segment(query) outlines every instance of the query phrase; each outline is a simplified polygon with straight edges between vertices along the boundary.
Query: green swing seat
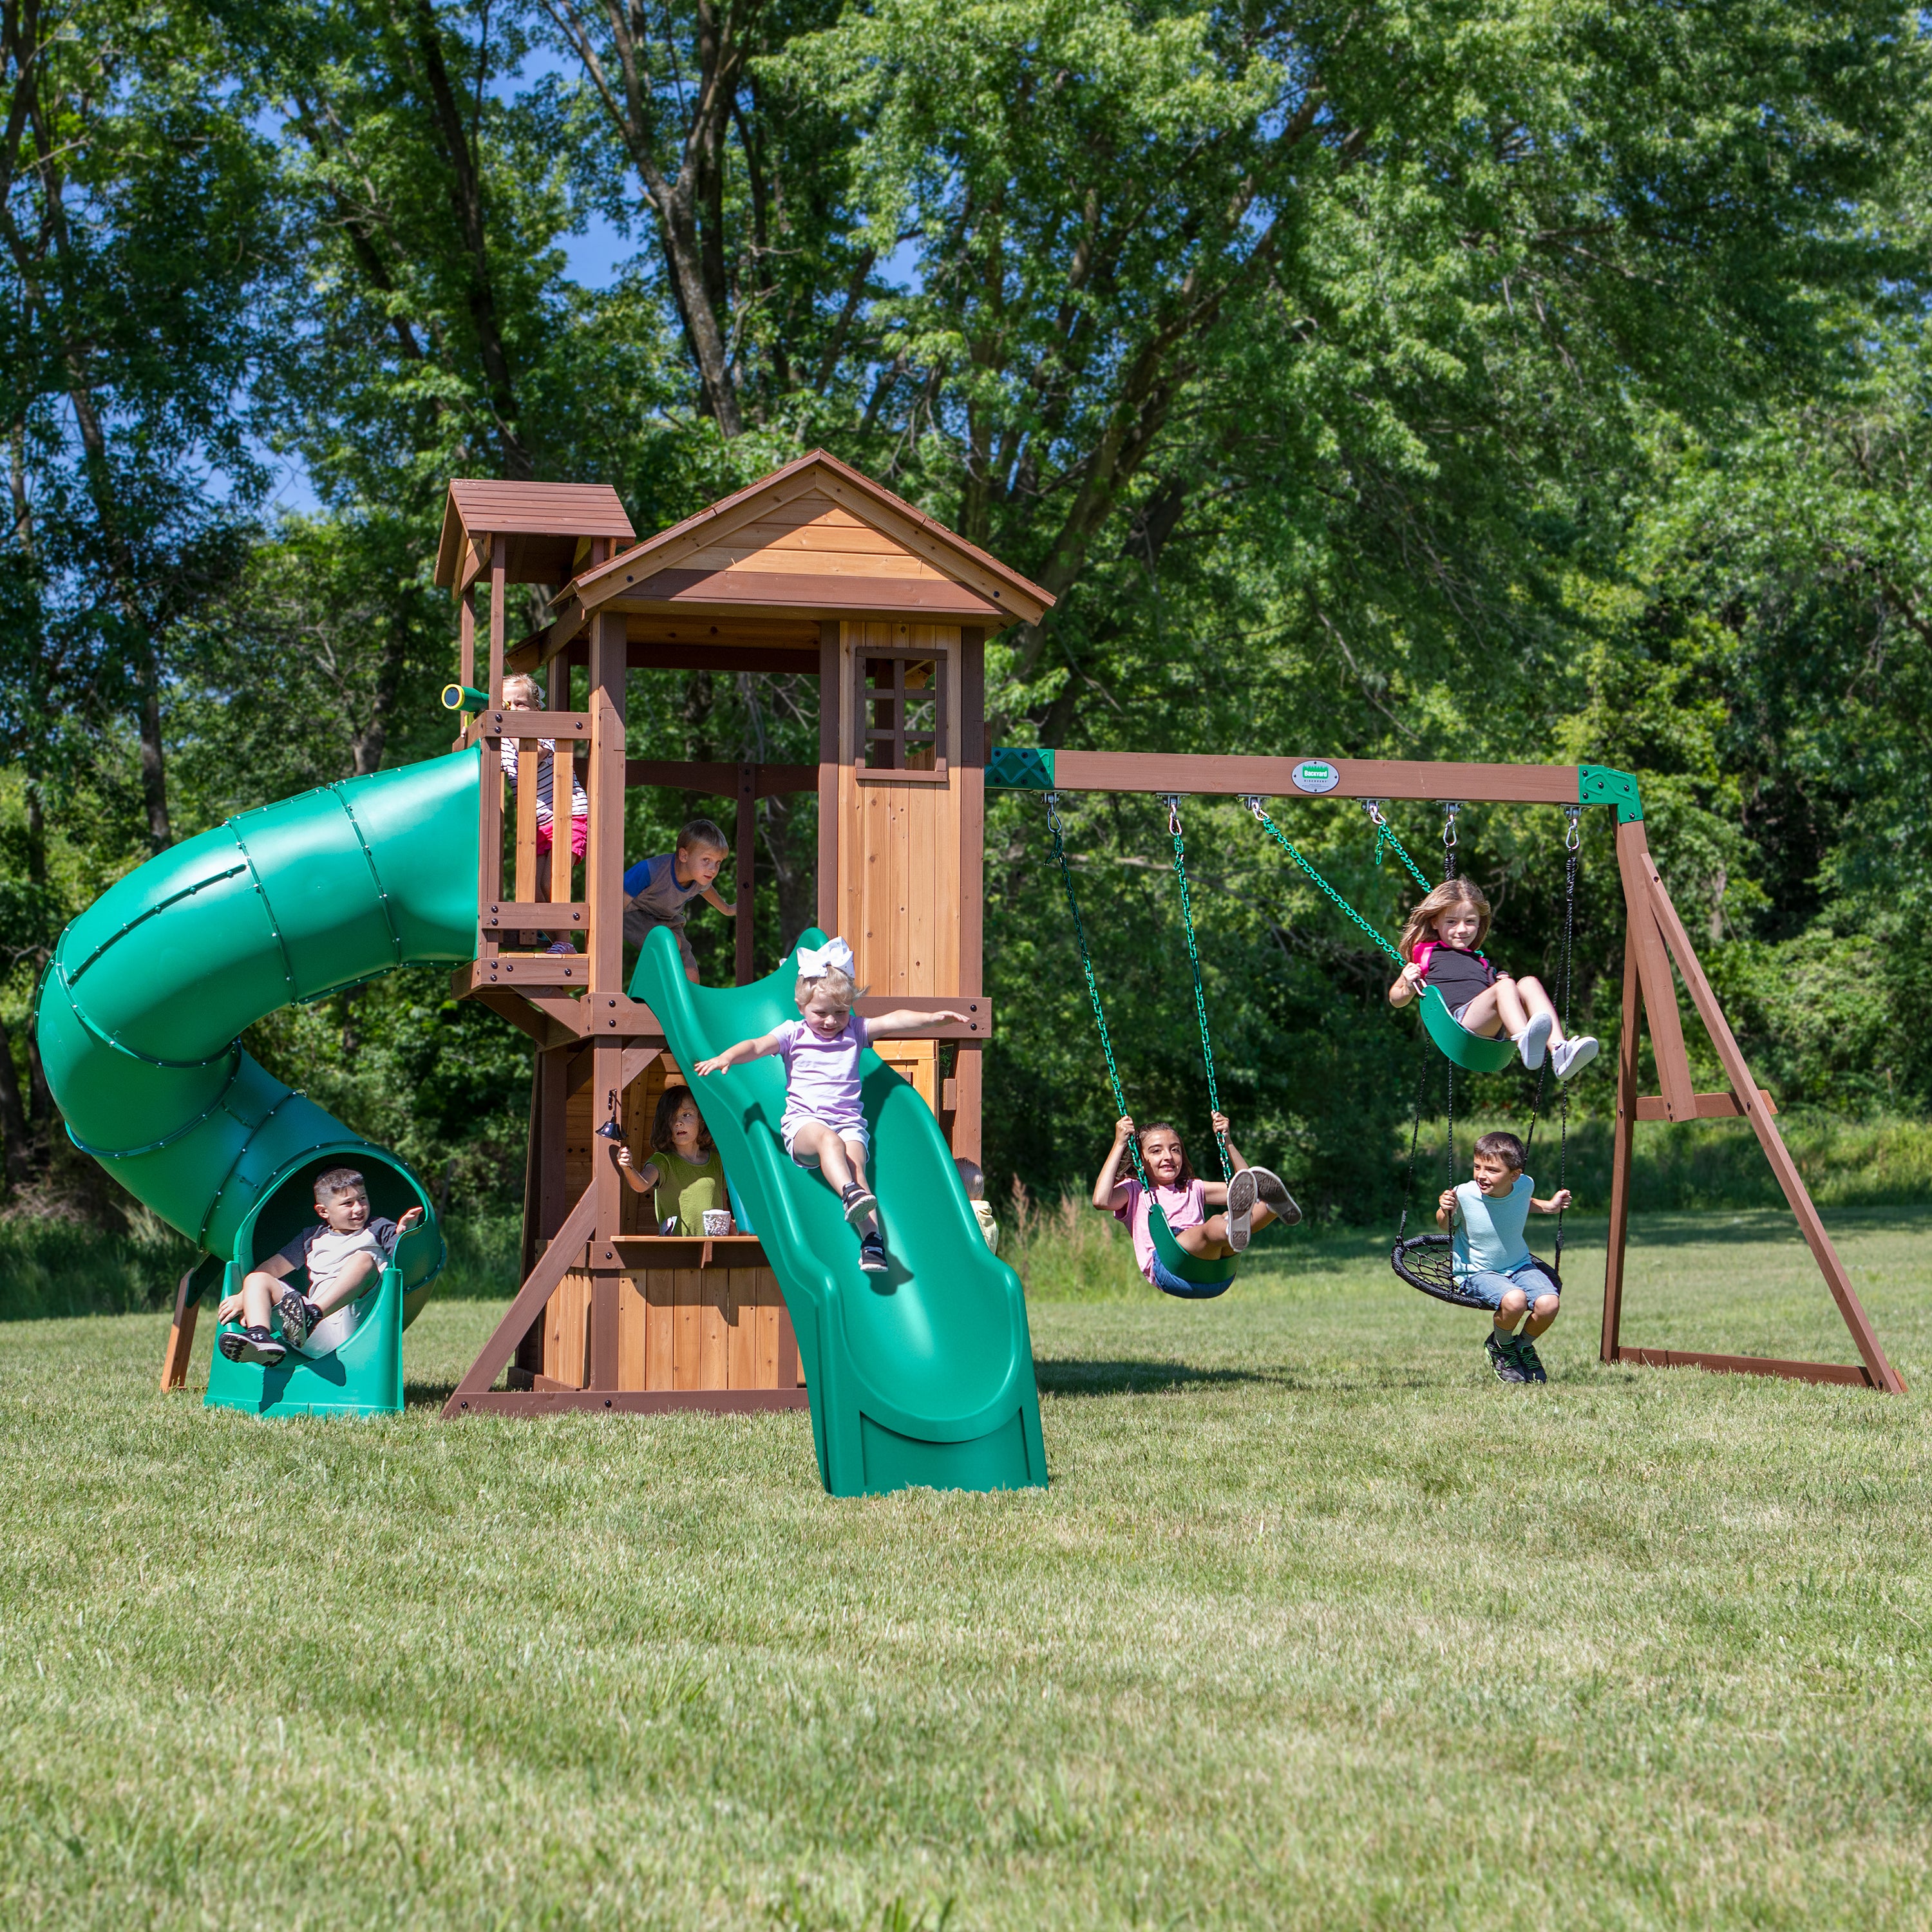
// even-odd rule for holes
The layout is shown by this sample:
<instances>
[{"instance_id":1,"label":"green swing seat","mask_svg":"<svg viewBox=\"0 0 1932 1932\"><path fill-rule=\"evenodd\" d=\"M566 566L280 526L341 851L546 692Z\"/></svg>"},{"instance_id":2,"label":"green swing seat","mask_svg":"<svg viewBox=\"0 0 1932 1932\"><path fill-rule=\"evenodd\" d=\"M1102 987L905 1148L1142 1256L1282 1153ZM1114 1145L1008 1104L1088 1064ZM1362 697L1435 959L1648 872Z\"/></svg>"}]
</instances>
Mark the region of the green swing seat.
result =
<instances>
[{"instance_id":1,"label":"green swing seat","mask_svg":"<svg viewBox=\"0 0 1932 1932\"><path fill-rule=\"evenodd\" d=\"M1438 988L1426 986L1420 1004L1424 1025L1437 1048L1456 1066L1467 1071L1487 1073L1503 1071L1516 1057L1516 1045L1504 1035L1486 1037L1468 1030L1453 1016Z\"/></svg>"},{"instance_id":2,"label":"green swing seat","mask_svg":"<svg viewBox=\"0 0 1932 1932\"><path fill-rule=\"evenodd\" d=\"M1237 1257L1227 1256L1210 1260L1193 1256L1183 1247L1172 1232L1163 1210L1156 1204L1150 1207L1149 1228L1156 1256L1171 1276L1189 1285L1181 1298L1209 1299L1222 1294L1231 1286L1237 1271ZM1167 1289L1171 1295L1180 1292Z\"/></svg>"}]
</instances>

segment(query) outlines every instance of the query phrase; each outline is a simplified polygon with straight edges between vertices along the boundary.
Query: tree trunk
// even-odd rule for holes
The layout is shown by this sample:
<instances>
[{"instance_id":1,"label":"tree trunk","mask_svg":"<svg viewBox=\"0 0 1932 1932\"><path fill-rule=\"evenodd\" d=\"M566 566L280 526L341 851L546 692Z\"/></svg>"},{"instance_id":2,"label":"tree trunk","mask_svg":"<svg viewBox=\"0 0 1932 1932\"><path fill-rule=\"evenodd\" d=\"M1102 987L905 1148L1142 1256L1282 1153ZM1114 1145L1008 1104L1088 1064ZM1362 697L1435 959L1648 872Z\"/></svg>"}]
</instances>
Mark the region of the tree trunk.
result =
<instances>
[{"instance_id":1,"label":"tree trunk","mask_svg":"<svg viewBox=\"0 0 1932 1932\"><path fill-rule=\"evenodd\" d=\"M467 302L490 395L504 470L512 479L528 479L533 473L532 459L518 429L518 404L496 312L487 246L484 196L470 136L449 78L432 0L412 0L416 45L424 64L434 119L452 170L451 202L469 262L470 285Z\"/></svg>"},{"instance_id":2,"label":"tree trunk","mask_svg":"<svg viewBox=\"0 0 1932 1932\"><path fill-rule=\"evenodd\" d=\"M13 1056L12 1043L3 1019L0 1021L0 1170L8 1186L16 1185L26 1178L32 1166L31 1136Z\"/></svg>"}]
</instances>

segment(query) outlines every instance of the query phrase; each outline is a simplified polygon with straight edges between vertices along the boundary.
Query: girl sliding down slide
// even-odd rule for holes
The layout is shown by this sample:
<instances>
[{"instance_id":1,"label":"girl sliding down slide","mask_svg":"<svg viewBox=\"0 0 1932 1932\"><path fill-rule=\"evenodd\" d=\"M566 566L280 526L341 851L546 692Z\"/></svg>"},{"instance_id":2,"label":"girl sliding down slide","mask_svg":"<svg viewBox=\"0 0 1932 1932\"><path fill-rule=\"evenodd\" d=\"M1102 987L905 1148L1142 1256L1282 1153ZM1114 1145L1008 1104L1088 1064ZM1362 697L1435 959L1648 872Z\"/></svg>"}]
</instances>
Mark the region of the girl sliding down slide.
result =
<instances>
[{"instance_id":1,"label":"girl sliding down slide","mask_svg":"<svg viewBox=\"0 0 1932 1932\"><path fill-rule=\"evenodd\" d=\"M871 1134L861 1102L859 1061L862 1050L872 1040L919 1032L938 1017L968 1022L965 1012L896 1010L868 1019L853 1010L861 991L854 977L855 959L847 941L835 937L819 950L800 949L795 997L801 1018L694 1064L693 1072L703 1077L755 1058L777 1053L784 1058L788 1084L780 1133L787 1154L802 1166L817 1168L826 1184L840 1194L847 1220L860 1233L860 1265L867 1273L885 1274L889 1265L876 1214L876 1198L865 1181Z\"/></svg>"}]
</instances>

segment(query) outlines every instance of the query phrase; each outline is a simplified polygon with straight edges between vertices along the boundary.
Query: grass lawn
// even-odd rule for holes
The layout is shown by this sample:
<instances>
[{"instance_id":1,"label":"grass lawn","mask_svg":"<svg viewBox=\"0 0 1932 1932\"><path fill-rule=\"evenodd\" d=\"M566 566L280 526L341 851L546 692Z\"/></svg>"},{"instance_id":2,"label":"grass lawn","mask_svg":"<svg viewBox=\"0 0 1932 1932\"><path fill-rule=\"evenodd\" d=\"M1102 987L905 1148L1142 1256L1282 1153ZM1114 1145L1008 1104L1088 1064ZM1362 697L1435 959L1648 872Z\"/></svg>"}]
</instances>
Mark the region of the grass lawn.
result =
<instances>
[{"instance_id":1,"label":"grass lawn","mask_svg":"<svg viewBox=\"0 0 1932 1932\"><path fill-rule=\"evenodd\" d=\"M434 1405L495 1318L487 1300L433 1306L408 1338L413 1407L391 1422L264 1425L154 1393L165 1316L14 1322L0 1328L0 1925L331 1927L553 1924L910 1928L1925 1924L1932 1920L1932 1548L1925 1399L1595 1364L1601 1224L1573 1224L1569 1306L1544 1348L1547 1389L1504 1390L1482 1366L1482 1318L1431 1305L1394 1282L1372 1238L1284 1237L1221 1301L1042 1300L1032 1312L1052 1487L1044 1493L830 1501L818 1489L804 1418L438 1422ZM1650 1218L1637 1231L1627 1340L1851 1359L1847 1338L1783 1216ZM1832 1216L1879 1330L1914 1390L1932 1390L1931 1213L1889 1209Z\"/></svg>"}]
</instances>

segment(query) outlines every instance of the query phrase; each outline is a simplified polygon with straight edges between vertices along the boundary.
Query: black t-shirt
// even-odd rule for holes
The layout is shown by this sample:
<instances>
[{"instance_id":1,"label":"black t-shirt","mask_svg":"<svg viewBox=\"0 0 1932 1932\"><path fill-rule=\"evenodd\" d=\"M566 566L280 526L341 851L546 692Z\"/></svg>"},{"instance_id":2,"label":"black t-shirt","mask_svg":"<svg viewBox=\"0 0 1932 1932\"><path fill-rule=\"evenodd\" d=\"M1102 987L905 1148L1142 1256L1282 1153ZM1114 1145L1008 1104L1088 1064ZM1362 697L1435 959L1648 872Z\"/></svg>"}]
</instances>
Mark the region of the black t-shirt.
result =
<instances>
[{"instance_id":1,"label":"black t-shirt","mask_svg":"<svg viewBox=\"0 0 1932 1932\"><path fill-rule=\"evenodd\" d=\"M1430 951L1424 974L1426 985L1438 988L1452 1014L1495 982L1497 976L1494 968L1481 954L1437 943Z\"/></svg>"}]
</instances>

